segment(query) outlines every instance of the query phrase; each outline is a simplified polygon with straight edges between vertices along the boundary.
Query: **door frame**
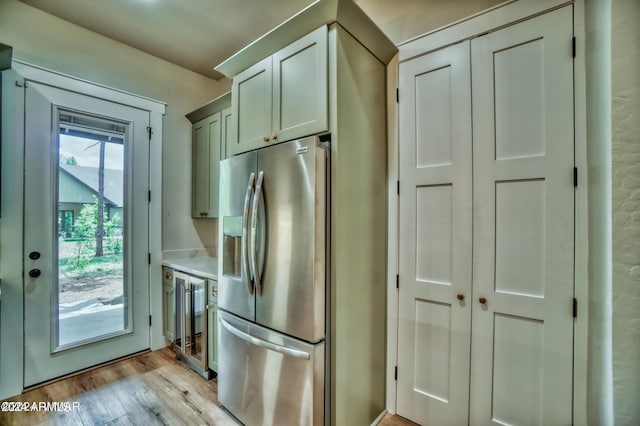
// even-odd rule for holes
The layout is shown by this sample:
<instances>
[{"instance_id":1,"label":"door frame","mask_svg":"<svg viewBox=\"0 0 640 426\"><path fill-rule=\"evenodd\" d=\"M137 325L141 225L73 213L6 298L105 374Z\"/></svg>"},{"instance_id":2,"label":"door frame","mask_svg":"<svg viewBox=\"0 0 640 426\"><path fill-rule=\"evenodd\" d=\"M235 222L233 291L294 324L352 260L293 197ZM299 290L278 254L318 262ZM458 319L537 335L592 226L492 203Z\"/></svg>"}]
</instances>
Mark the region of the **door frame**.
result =
<instances>
[{"instance_id":1,"label":"door frame","mask_svg":"<svg viewBox=\"0 0 640 426\"><path fill-rule=\"evenodd\" d=\"M579 307L578 315L574 322L574 390L573 401L574 423L587 424L587 401L601 400L601 392L595 389L587 390L588 367L587 363L588 355L589 295L590 279L588 267L588 234L590 230L588 220L588 197L593 191L587 184L586 64L585 57L586 32L585 27L585 0L514 0L489 9L398 45L399 52L387 67L388 155L388 208L389 216L388 231L387 299L386 410L391 413L397 413L397 391L396 370L398 359L399 298L397 284L399 268L399 197L397 188L401 188L399 181L399 107L395 101L399 66L403 62L493 30L498 29L572 3L574 11L573 33L577 40L574 64L574 89L575 163L578 170L578 185L575 192L575 210L574 215L575 239L574 290ZM599 287L607 284L599 282Z\"/></svg>"},{"instance_id":2,"label":"door frame","mask_svg":"<svg viewBox=\"0 0 640 426\"><path fill-rule=\"evenodd\" d=\"M23 279L23 246L24 146L24 84L30 81L149 111L151 132L149 142L149 186L152 196L149 205L149 245L150 249L149 278L150 315L157 318L150 326L150 349L159 349L165 345L162 333L162 285L150 285L162 282L161 270L162 254L161 250L162 120L166 107L164 103L25 63L14 59L11 69L2 72L2 143L1 169L3 186L1 195L2 199L0 246L12 248L3 250L0 259L0 270L2 274L2 300L0 304L0 347L5 348L0 359L0 399L18 395L24 390L23 373L24 366ZM14 182L10 187L6 182Z\"/></svg>"}]
</instances>

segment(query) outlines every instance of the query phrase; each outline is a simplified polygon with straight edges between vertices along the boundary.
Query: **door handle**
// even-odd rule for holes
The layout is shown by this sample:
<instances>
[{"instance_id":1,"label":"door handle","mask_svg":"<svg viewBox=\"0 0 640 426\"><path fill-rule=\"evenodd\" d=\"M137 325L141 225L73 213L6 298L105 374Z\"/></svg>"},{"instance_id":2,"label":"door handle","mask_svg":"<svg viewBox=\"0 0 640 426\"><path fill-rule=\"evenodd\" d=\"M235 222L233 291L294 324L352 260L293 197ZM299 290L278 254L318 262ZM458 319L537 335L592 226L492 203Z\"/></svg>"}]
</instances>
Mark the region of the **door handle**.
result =
<instances>
[{"instance_id":1,"label":"door handle","mask_svg":"<svg viewBox=\"0 0 640 426\"><path fill-rule=\"evenodd\" d=\"M289 347L278 345L256 337L255 337L238 329L220 317L219 321L225 329L247 343L283 354L298 359L309 360L311 357L310 353Z\"/></svg>"},{"instance_id":2,"label":"door handle","mask_svg":"<svg viewBox=\"0 0 640 426\"><path fill-rule=\"evenodd\" d=\"M242 235L241 258L241 262L247 281L248 291L251 296L253 293L252 278L250 273L247 255L248 249L248 235L249 205L251 198L251 193L254 185L255 177L255 173L252 172L249 177L245 196L242 221Z\"/></svg>"},{"instance_id":3,"label":"door handle","mask_svg":"<svg viewBox=\"0 0 640 426\"><path fill-rule=\"evenodd\" d=\"M29 274L30 277L35 278L39 277L41 274L41 270L39 269L31 269L28 274Z\"/></svg>"},{"instance_id":4,"label":"door handle","mask_svg":"<svg viewBox=\"0 0 640 426\"><path fill-rule=\"evenodd\" d=\"M258 211L259 204L262 191L262 186L264 175L264 171L259 171L252 203L251 226L250 251L251 255L250 262L254 279L254 286L259 296L263 295L262 294L261 272L258 264L257 241L257 233Z\"/></svg>"}]
</instances>

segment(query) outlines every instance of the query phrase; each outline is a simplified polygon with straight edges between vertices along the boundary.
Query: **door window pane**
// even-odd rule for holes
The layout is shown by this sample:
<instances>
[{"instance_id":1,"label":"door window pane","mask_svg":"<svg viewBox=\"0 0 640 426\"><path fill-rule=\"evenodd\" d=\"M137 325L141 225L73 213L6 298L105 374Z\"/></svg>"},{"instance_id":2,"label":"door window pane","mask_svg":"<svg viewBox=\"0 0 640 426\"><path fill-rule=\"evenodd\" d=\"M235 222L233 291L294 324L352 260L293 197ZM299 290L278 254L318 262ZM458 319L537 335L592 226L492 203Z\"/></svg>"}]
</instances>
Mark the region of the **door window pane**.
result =
<instances>
[{"instance_id":1,"label":"door window pane","mask_svg":"<svg viewBox=\"0 0 640 426\"><path fill-rule=\"evenodd\" d=\"M124 182L126 125L108 120L64 111L59 113L58 162L58 235L57 242L58 264L58 287L56 305L58 314L57 335L58 347L75 346L126 332L129 324L126 306L127 296L124 268L124 237L125 187Z\"/></svg>"}]
</instances>

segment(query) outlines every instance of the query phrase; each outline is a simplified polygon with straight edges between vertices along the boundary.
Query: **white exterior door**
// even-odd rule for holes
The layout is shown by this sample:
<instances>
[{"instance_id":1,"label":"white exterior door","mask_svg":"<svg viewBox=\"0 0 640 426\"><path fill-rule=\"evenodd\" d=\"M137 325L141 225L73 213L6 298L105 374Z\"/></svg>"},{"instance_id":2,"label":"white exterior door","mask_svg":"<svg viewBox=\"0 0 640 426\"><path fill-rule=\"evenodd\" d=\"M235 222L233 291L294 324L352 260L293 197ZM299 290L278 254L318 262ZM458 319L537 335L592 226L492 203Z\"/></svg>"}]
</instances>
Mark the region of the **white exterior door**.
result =
<instances>
[{"instance_id":1,"label":"white exterior door","mask_svg":"<svg viewBox=\"0 0 640 426\"><path fill-rule=\"evenodd\" d=\"M81 369L149 348L148 192L149 186L149 112L45 85L27 81L25 98L24 299L24 387L30 386ZM97 257L98 240L92 227L102 213L104 252L112 255ZM88 172L98 170L83 161L95 160L97 151L102 158L102 178ZM95 291L115 280L117 284L111 294ZM104 197L104 209L94 217L93 206L99 211L96 192ZM75 154L71 156L62 148L66 144ZM76 293L73 299L66 299L71 291Z\"/></svg>"},{"instance_id":2,"label":"white exterior door","mask_svg":"<svg viewBox=\"0 0 640 426\"><path fill-rule=\"evenodd\" d=\"M397 413L421 424L504 424L525 425L568 424L572 422L574 200L572 10L570 6L399 64L400 111L399 318Z\"/></svg>"},{"instance_id":3,"label":"white exterior door","mask_svg":"<svg viewBox=\"0 0 640 426\"><path fill-rule=\"evenodd\" d=\"M471 319L472 217L471 87L468 41L456 45L402 64L400 71L400 177L401 185L400 208L400 249L398 413L420 423L460 425L467 422Z\"/></svg>"},{"instance_id":4,"label":"white exterior door","mask_svg":"<svg viewBox=\"0 0 640 426\"><path fill-rule=\"evenodd\" d=\"M529 425L572 424L574 221L574 180L572 7L558 10L472 40L474 205L473 298L473 315L471 381L471 423Z\"/></svg>"}]
</instances>

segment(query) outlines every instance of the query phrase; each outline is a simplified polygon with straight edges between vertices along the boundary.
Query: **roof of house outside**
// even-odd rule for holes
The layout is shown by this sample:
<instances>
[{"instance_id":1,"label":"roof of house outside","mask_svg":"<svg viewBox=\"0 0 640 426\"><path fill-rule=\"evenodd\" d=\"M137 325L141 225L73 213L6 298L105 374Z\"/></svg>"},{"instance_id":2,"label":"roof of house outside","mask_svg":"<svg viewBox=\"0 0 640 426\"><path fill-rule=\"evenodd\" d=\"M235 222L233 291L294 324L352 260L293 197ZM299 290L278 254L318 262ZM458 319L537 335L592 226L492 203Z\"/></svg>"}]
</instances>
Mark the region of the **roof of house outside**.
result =
<instances>
[{"instance_id":1,"label":"roof of house outside","mask_svg":"<svg viewBox=\"0 0 640 426\"><path fill-rule=\"evenodd\" d=\"M116 207L123 207L123 180L124 174L122 170L104 169L104 195L107 200ZM74 165L60 164L60 170L67 173L91 189L97 196L98 190L98 168ZM64 203L64 200L59 201Z\"/></svg>"}]
</instances>

